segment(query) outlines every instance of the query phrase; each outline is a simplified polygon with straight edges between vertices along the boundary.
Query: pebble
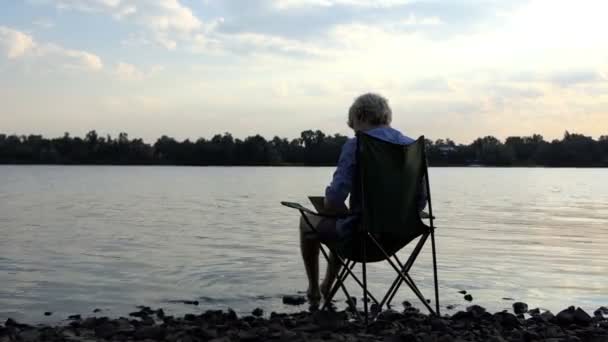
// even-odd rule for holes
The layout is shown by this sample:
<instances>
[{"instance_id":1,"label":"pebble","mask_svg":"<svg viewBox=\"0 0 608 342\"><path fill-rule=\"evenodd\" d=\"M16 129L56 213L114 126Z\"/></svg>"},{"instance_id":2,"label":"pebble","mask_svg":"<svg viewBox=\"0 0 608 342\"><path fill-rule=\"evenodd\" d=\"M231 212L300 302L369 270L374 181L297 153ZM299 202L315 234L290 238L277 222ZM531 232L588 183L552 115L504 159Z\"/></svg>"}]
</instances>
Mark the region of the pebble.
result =
<instances>
[{"instance_id":1,"label":"pebble","mask_svg":"<svg viewBox=\"0 0 608 342\"><path fill-rule=\"evenodd\" d=\"M290 295L285 295L287 296L283 296L282 300L283 304L292 305L301 305L307 302L306 298L304 296Z\"/></svg>"},{"instance_id":2,"label":"pebble","mask_svg":"<svg viewBox=\"0 0 608 342\"><path fill-rule=\"evenodd\" d=\"M467 293L464 297L465 300L471 302L473 299L472 295L468 294Z\"/></svg>"}]
</instances>

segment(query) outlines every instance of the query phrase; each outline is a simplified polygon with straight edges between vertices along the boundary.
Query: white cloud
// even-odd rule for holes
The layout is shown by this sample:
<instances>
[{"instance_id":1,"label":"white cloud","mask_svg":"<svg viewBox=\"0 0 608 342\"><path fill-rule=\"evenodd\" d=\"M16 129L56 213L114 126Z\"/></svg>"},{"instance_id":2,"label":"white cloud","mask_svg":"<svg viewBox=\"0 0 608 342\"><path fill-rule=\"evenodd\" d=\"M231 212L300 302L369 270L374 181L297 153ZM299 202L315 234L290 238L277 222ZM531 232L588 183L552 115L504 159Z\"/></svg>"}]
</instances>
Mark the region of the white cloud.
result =
<instances>
[{"instance_id":1,"label":"white cloud","mask_svg":"<svg viewBox=\"0 0 608 342\"><path fill-rule=\"evenodd\" d=\"M379 8L387 8L406 4L410 2L409 0L275 0L274 4L277 9L287 9L312 6L325 7L339 6L339 5L356 7Z\"/></svg>"},{"instance_id":2,"label":"white cloud","mask_svg":"<svg viewBox=\"0 0 608 342\"><path fill-rule=\"evenodd\" d=\"M94 54L84 51L68 49L58 45L49 43L39 43L30 35L11 28L0 26L0 47L3 47L4 55L9 59L31 58L39 62L54 66L59 65L71 69L83 69L95 71L101 70L103 66L101 58Z\"/></svg>"},{"instance_id":3,"label":"white cloud","mask_svg":"<svg viewBox=\"0 0 608 342\"><path fill-rule=\"evenodd\" d=\"M33 38L29 35L19 31L8 28L9 27L0 26L0 47L2 47L8 59L14 59L22 56L34 48L35 44Z\"/></svg>"},{"instance_id":4,"label":"white cloud","mask_svg":"<svg viewBox=\"0 0 608 342\"><path fill-rule=\"evenodd\" d=\"M111 16L117 20L131 20L146 30L151 36L150 40L170 50L175 49L180 41L189 41L195 33L204 29L203 23L193 12L190 8L184 5L178 0L49 0L54 2L56 7L63 10L104 13Z\"/></svg>"},{"instance_id":5,"label":"white cloud","mask_svg":"<svg viewBox=\"0 0 608 342\"><path fill-rule=\"evenodd\" d=\"M163 70L163 66L156 65L151 67L147 70L143 70L135 65L123 62L118 62L114 68L113 73L118 79L125 81L140 81L152 76L157 73Z\"/></svg>"}]
</instances>

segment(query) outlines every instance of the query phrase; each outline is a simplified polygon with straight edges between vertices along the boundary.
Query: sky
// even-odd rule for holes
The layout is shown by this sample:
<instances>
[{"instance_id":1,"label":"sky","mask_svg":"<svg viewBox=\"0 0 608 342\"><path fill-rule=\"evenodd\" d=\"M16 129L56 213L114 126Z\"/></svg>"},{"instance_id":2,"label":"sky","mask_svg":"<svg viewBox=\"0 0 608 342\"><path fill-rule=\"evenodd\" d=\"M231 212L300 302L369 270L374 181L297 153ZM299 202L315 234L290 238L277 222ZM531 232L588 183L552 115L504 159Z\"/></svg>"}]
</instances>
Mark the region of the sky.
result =
<instances>
[{"instance_id":1,"label":"sky","mask_svg":"<svg viewBox=\"0 0 608 342\"><path fill-rule=\"evenodd\" d=\"M593 136L608 135L608 7L606 0L219 0L0 0L0 133L35 134L56 137L66 132L81 136L93 128L102 135L123 132L150 142L164 134L180 139L206 137L227 131L239 138L255 134L296 138L305 129L319 129L328 133L352 134L346 125L347 112L355 97L368 91L386 96L393 110L393 126L414 137L422 135L432 139L449 137L463 144L488 134L502 138L540 133L547 139L560 138L566 130Z\"/></svg>"}]
</instances>

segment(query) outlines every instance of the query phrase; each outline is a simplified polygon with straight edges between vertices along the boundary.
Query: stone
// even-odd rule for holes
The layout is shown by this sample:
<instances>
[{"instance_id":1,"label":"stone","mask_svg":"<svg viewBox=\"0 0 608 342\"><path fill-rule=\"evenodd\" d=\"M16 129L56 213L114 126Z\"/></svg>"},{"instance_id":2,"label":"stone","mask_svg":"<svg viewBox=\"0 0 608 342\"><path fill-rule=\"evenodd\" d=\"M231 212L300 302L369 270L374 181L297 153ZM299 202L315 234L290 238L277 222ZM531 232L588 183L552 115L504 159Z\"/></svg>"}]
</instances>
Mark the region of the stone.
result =
<instances>
[{"instance_id":1,"label":"stone","mask_svg":"<svg viewBox=\"0 0 608 342\"><path fill-rule=\"evenodd\" d=\"M467 307L466 311L472 313L474 317L479 317L486 313L486 309L478 305L474 305Z\"/></svg>"},{"instance_id":2,"label":"stone","mask_svg":"<svg viewBox=\"0 0 608 342\"><path fill-rule=\"evenodd\" d=\"M528 312L528 306L526 303L522 302L514 302L512 306L515 314L523 314L527 312Z\"/></svg>"},{"instance_id":3,"label":"stone","mask_svg":"<svg viewBox=\"0 0 608 342\"><path fill-rule=\"evenodd\" d=\"M157 310L156 311L156 315L159 319L163 319L165 316L164 310L161 308Z\"/></svg>"},{"instance_id":4,"label":"stone","mask_svg":"<svg viewBox=\"0 0 608 342\"><path fill-rule=\"evenodd\" d=\"M135 339L142 340L148 339L155 340L162 340L165 336L166 332L164 328L160 326L145 326L147 327L142 327L136 330L134 335Z\"/></svg>"},{"instance_id":5,"label":"stone","mask_svg":"<svg viewBox=\"0 0 608 342\"><path fill-rule=\"evenodd\" d=\"M539 308L534 308L536 309L532 309L528 311L528 315L529 314L533 316L541 315L540 314L541 312Z\"/></svg>"},{"instance_id":6,"label":"stone","mask_svg":"<svg viewBox=\"0 0 608 342\"><path fill-rule=\"evenodd\" d=\"M574 323L574 314L576 310L573 306L572 306L567 309L563 310L557 314L556 318L558 323L562 326L567 326L573 323Z\"/></svg>"},{"instance_id":7,"label":"stone","mask_svg":"<svg viewBox=\"0 0 608 342\"><path fill-rule=\"evenodd\" d=\"M98 337L105 339L109 339L114 336L117 332L117 327L113 324L109 322L106 322L102 324L95 327L95 335Z\"/></svg>"},{"instance_id":8,"label":"stone","mask_svg":"<svg viewBox=\"0 0 608 342\"><path fill-rule=\"evenodd\" d=\"M461 290L457 292L464 295L468 294L467 293L467 291L465 290Z\"/></svg>"},{"instance_id":9,"label":"stone","mask_svg":"<svg viewBox=\"0 0 608 342\"><path fill-rule=\"evenodd\" d=\"M238 337L240 341L247 342L254 342L260 340L260 338L255 333L248 331L241 331L238 333Z\"/></svg>"},{"instance_id":10,"label":"stone","mask_svg":"<svg viewBox=\"0 0 608 342\"><path fill-rule=\"evenodd\" d=\"M408 308L412 307L412 305L409 301L405 301L401 304L403 304L404 308Z\"/></svg>"},{"instance_id":11,"label":"stone","mask_svg":"<svg viewBox=\"0 0 608 342\"><path fill-rule=\"evenodd\" d=\"M577 324L582 325L587 325L591 323L592 322L592 318L585 311L579 307L574 313L574 320Z\"/></svg>"},{"instance_id":12,"label":"stone","mask_svg":"<svg viewBox=\"0 0 608 342\"><path fill-rule=\"evenodd\" d=\"M102 311L101 309L97 308L93 310L93 313L98 313Z\"/></svg>"},{"instance_id":13,"label":"stone","mask_svg":"<svg viewBox=\"0 0 608 342\"><path fill-rule=\"evenodd\" d=\"M494 316L495 320L502 326L509 329L515 328L521 326L521 322L518 320L516 316L510 313L506 312L498 312L500 313L495 313Z\"/></svg>"},{"instance_id":14,"label":"stone","mask_svg":"<svg viewBox=\"0 0 608 342\"><path fill-rule=\"evenodd\" d=\"M434 317L430 319L430 324L432 331L445 332L448 330L448 323L445 319L437 318Z\"/></svg>"},{"instance_id":15,"label":"stone","mask_svg":"<svg viewBox=\"0 0 608 342\"><path fill-rule=\"evenodd\" d=\"M307 302L306 298L304 296L292 295L285 295L287 296L283 296L282 300L283 304L292 305L301 305Z\"/></svg>"},{"instance_id":16,"label":"stone","mask_svg":"<svg viewBox=\"0 0 608 342\"><path fill-rule=\"evenodd\" d=\"M187 305L193 305L197 306L199 305L199 301L195 300L184 300L183 303Z\"/></svg>"},{"instance_id":17,"label":"stone","mask_svg":"<svg viewBox=\"0 0 608 342\"><path fill-rule=\"evenodd\" d=\"M467 293L464 297L465 300L471 302L473 299L472 295L468 294Z\"/></svg>"},{"instance_id":18,"label":"stone","mask_svg":"<svg viewBox=\"0 0 608 342\"><path fill-rule=\"evenodd\" d=\"M452 321L453 320L458 320L471 319L473 318L473 314L472 312L468 312L460 311L451 316Z\"/></svg>"},{"instance_id":19,"label":"stone","mask_svg":"<svg viewBox=\"0 0 608 342\"><path fill-rule=\"evenodd\" d=\"M50 316L54 313L50 312L46 311L48 312L44 312L44 315L46 316Z\"/></svg>"},{"instance_id":20,"label":"stone","mask_svg":"<svg viewBox=\"0 0 608 342\"><path fill-rule=\"evenodd\" d=\"M81 315L79 314L74 314L76 315L71 315L67 318L70 320L81 320Z\"/></svg>"},{"instance_id":21,"label":"stone","mask_svg":"<svg viewBox=\"0 0 608 342\"><path fill-rule=\"evenodd\" d=\"M33 342L38 341L41 339L41 335L39 331L36 329L30 329L22 331L18 334L19 338L24 342Z\"/></svg>"},{"instance_id":22,"label":"stone","mask_svg":"<svg viewBox=\"0 0 608 342\"><path fill-rule=\"evenodd\" d=\"M264 313L262 309L261 308L257 308L252 311L252 315L256 317L260 317L263 316L263 312Z\"/></svg>"},{"instance_id":23,"label":"stone","mask_svg":"<svg viewBox=\"0 0 608 342\"><path fill-rule=\"evenodd\" d=\"M549 322L553 321L555 319L555 315L550 311L546 311L542 313L541 312L540 316L544 321Z\"/></svg>"},{"instance_id":24,"label":"stone","mask_svg":"<svg viewBox=\"0 0 608 342\"><path fill-rule=\"evenodd\" d=\"M382 311L382 312L378 314L378 319L382 320L393 321L401 319L405 317L402 313L392 310L388 310Z\"/></svg>"}]
</instances>

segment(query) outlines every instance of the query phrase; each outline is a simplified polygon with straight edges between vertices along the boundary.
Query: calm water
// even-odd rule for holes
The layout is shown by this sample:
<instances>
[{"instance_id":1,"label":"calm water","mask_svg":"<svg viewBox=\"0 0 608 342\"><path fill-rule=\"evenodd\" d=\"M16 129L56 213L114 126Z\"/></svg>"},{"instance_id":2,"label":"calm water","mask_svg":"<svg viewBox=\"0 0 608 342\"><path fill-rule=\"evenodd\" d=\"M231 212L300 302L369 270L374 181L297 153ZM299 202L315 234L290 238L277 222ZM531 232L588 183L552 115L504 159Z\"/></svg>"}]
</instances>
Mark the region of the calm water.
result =
<instances>
[{"instance_id":1,"label":"calm water","mask_svg":"<svg viewBox=\"0 0 608 342\"><path fill-rule=\"evenodd\" d=\"M321 194L331 175L331 168L235 168L0 166L0 321L10 317L32 321L60 320L73 313L90 314L94 308L104 309L101 314L113 316L124 315L143 303L177 313L232 307L241 313L259 306L269 311L294 310L281 305L281 296L305 290L305 277L298 249L297 212L280 206L279 200L305 201L308 194ZM608 171L599 169L540 169L436 168L431 170L431 182L438 227L439 270L442 305L457 305L457 309L466 305L458 291L466 288L475 298L475 302L495 311L510 307L512 298L556 311L572 303L589 310L608 304ZM427 248L412 271L424 293L431 295L430 252ZM383 291L395 274L387 266L374 265L370 269L373 288ZM201 306L193 307L169 302L182 299L199 300ZM418 304L404 288L398 298ZM52 318L44 318L43 311L54 311Z\"/></svg>"}]
</instances>

